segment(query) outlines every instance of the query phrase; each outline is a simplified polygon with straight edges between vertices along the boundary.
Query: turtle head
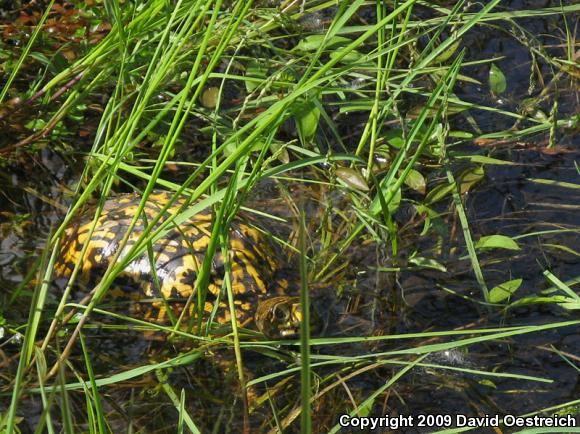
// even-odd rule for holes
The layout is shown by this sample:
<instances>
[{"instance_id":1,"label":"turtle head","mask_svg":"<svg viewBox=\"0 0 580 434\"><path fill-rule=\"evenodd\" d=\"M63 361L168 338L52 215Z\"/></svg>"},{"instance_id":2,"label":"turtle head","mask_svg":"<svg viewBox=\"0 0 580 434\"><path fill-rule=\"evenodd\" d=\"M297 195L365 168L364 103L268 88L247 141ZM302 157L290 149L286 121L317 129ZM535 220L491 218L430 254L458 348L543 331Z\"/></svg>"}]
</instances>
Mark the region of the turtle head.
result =
<instances>
[{"instance_id":1,"label":"turtle head","mask_svg":"<svg viewBox=\"0 0 580 434\"><path fill-rule=\"evenodd\" d=\"M298 337L300 333L300 326L303 319L303 314L299 299L298 297L282 296L278 296L265 299L259 303L255 316L256 327L266 336L271 339L289 339ZM310 324L315 326L318 322L315 312L311 312Z\"/></svg>"}]
</instances>

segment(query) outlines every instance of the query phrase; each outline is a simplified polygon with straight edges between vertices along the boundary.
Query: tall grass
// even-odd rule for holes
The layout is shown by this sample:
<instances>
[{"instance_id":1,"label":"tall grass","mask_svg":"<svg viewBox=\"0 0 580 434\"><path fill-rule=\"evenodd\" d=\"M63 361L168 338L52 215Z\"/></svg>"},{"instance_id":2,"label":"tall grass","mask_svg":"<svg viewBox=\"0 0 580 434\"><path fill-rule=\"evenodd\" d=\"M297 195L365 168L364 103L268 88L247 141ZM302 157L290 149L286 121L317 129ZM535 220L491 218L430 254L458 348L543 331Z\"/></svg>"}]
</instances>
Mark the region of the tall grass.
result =
<instances>
[{"instance_id":1,"label":"tall grass","mask_svg":"<svg viewBox=\"0 0 580 434\"><path fill-rule=\"evenodd\" d=\"M440 146L437 164L446 169L448 187L461 223L464 244L484 302L489 305L489 292L462 199L460 183L452 172L455 155L445 149L452 136L449 119L454 110L481 109L529 123L519 130L487 133L479 139L520 138L566 125L571 119L536 119L523 114L461 101L454 90L466 64L461 46L466 34L491 23L537 15L537 11L495 12L500 0L493 0L473 12L463 0L450 7L432 6L433 18L423 21L416 19L417 0L375 3L372 16L376 21L360 23L369 5L364 1L283 2L276 8L260 6L251 1L194 0L123 2L104 1L111 32L68 68L55 75L42 87L41 94L52 95L65 91L47 124L53 127L96 93L107 95L91 148L81 154L86 158L67 211L43 253L17 370L10 389L11 406L0 424L7 433L17 432L21 398L27 394L40 394L44 410L38 420L38 430L77 432L81 423L91 433L110 433L102 390L155 371L161 389L178 414L177 432L202 432L202 424L187 409L188 393L175 389L163 379L169 369L191 365L213 349L231 348L235 356L237 377L244 395L243 428L248 433L252 424L247 394L254 386L300 373L299 403L278 410L272 395L272 431L289 428L300 415L300 432L316 432L312 404L350 379L369 371L393 366L393 375L354 406L337 408L337 414L363 415L383 395L416 369L454 370L475 376L545 382L550 379L480 369L456 368L429 362L429 355L523 334L579 325L579 321L479 330L414 333L405 335L312 338L308 329L311 283L333 281L348 265L347 253L355 242L389 243L396 252L399 240L393 219L406 186L422 159L434 158L431 149ZM339 234L329 233L322 249L308 248L307 223L300 218L298 247L285 239L299 256L300 293L305 319L299 341L253 342L232 317L230 336L213 336L203 311L216 251L228 258L229 229L239 211L260 181L320 174L327 167L349 167L349 177L313 175L309 181L344 189L352 214L338 211L344 224ZM169 327L110 312L102 306L114 281L129 263L148 251L170 231L206 208L214 209L214 224L207 253L196 279L196 290L186 303L198 306L195 322L179 315ZM62 235L93 197L99 198L94 211L92 234L107 199L121 186L134 184L136 179L143 197L118 250L100 282L81 303L70 302L80 264L76 264L73 275L56 308L46 310L46 301ZM95 372L91 353L84 335L95 315L106 316L134 329L150 330L195 342L195 348L173 358L103 375ZM172 190L173 197L146 226L136 242L120 256L154 188ZM188 145L185 133L192 124L209 130L212 144L196 163L174 160ZM244 361L245 349L287 362L285 368L252 380ZM364 112L357 142L346 145L337 121L341 112ZM386 124L395 122L401 130L399 147L390 147L388 169L373 174L381 146L386 145ZM1 102L26 63L48 13L44 14L0 93ZM299 21L325 11L332 12L328 25L308 34ZM224 88L233 81L245 88L245 99L228 108ZM154 160L137 158L143 143L156 134L162 139ZM217 82L220 88L215 110L201 106L202 93ZM406 97L420 98L421 104L412 121L399 110ZM350 356L319 353L329 346L342 348L360 343L361 354ZM320 130L329 131L345 151L341 154L321 146ZM236 309L228 262L223 295L231 312ZM86 412L78 418L69 393L84 390ZM398 349L373 353L363 345L386 340ZM75 371L71 352L80 346L85 375ZM552 274L546 277L576 302L574 291ZM544 14L577 13L579 5L543 9ZM174 164L187 171L179 183L172 181L169 167ZM177 214L167 212L181 196L188 198ZM287 139L287 124L297 125L297 138ZM65 327L71 328L61 349L58 333ZM260 67L249 68L252 57L260 57ZM368 83L362 90L353 85L355 79ZM407 339L415 339L418 345L403 347ZM299 344L299 362L291 361ZM472 160L497 165L499 160ZM566 40L573 39L567 23ZM24 140L16 147L25 148L30 141ZM429 202L423 208L434 215ZM447 342L431 342L445 336Z\"/></svg>"}]
</instances>

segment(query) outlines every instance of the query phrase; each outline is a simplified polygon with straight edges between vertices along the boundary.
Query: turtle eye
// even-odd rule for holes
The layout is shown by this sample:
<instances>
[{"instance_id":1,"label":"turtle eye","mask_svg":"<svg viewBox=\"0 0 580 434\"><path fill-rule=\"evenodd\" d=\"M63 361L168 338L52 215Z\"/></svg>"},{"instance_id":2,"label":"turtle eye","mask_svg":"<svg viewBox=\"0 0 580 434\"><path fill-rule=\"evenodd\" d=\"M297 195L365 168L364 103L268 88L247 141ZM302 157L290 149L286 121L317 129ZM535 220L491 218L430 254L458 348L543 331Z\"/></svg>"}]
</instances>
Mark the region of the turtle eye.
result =
<instances>
[{"instance_id":1,"label":"turtle eye","mask_svg":"<svg viewBox=\"0 0 580 434\"><path fill-rule=\"evenodd\" d=\"M289 320L290 316L290 311L287 305L285 304L280 304L275 306L273 312L275 319L279 321L280 322L286 322Z\"/></svg>"}]
</instances>

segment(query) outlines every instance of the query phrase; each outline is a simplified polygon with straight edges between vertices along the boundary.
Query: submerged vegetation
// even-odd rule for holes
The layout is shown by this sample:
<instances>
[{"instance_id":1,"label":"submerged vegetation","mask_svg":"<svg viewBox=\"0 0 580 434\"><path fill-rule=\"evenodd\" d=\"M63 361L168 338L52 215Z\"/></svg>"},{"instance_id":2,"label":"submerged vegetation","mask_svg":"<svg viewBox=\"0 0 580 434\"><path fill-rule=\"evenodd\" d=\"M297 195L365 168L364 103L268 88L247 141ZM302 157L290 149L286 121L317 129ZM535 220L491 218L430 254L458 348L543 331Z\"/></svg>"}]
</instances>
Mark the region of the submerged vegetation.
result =
<instances>
[{"instance_id":1,"label":"submerged vegetation","mask_svg":"<svg viewBox=\"0 0 580 434\"><path fill-rule=\"evenodd\" d=\"M340 415L369 416L428 414L578 416L579 340L579 167L578 163L579 93L578 5L555 2L530 10L515 2L324 1L53 1L2 10L0 54L0 159L3 202L0 206L0 432L338 432ZM230 227L238 214L252 216L260 233L273 242L301 308L302 322L299 339L271 340L244 324L219 322L219 309L204 313L216 255L228 258ZM199 307L193 320L179 314L163 325L134 314L113 296L117 278L135 258L152 256L154 244L207 208L214 218L190 302ZM64 233L84 214L97 222L110 198L136 191L139 198L117 251L94 286L79 292L78 263L68 284L55 284ZM229 313L238 309L231 267L226 258L221 300ZM142 212L157 190L170 191L172 198L155 217ZM309 329L315 317L325 324ZM437 428L452 429L442 418Z\"/></svg>"}]
</instances>

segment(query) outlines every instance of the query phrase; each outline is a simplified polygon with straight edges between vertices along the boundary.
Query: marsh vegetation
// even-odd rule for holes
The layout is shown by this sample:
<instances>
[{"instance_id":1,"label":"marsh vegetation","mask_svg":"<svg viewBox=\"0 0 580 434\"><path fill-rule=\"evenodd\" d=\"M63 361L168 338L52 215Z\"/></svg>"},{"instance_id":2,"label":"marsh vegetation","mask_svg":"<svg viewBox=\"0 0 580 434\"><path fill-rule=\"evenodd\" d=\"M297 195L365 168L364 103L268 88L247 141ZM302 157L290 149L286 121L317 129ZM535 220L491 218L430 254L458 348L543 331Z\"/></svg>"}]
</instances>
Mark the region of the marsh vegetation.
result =
<instances>
[{"instance_id":1,"label":"marsh vegetation","mask_svg":"<svg viewBox=\"0 0 580 434\"><path fill-rule=\"evenodd\" d=\"M351 1L95 0L53 1L0 3L0 340L0 431L9 433L206 432L339 432L339 415L370 416L429 414L578 416L579 410L580 209L578 5L573 2L491 1L487 2ZM271 240L302 305L303 325L298 339L271 340L244 324L212 324L219 313L205 313L196 321L151 322L122 308L113 296L115 280L131 261L145 254L165 234L205 209L219 222L231 222L236 214L251 214L263 236ZM109 264L98 284L80 295L76 284L57 286L54 273L64 232L85 212L97 218L108 199L134 192L143 199L133 216L135 225L149 196L161 189L190 204L162 221L146 222L128 250ZM196 276L195 304L204 305L215 253L228 251L229 224L214 224L203 263ZM227 309L235 309L232 280L224 277L222 292ZM314 314L325 322L319 331L306 327Z\"/></svg>"}]
</instances>

